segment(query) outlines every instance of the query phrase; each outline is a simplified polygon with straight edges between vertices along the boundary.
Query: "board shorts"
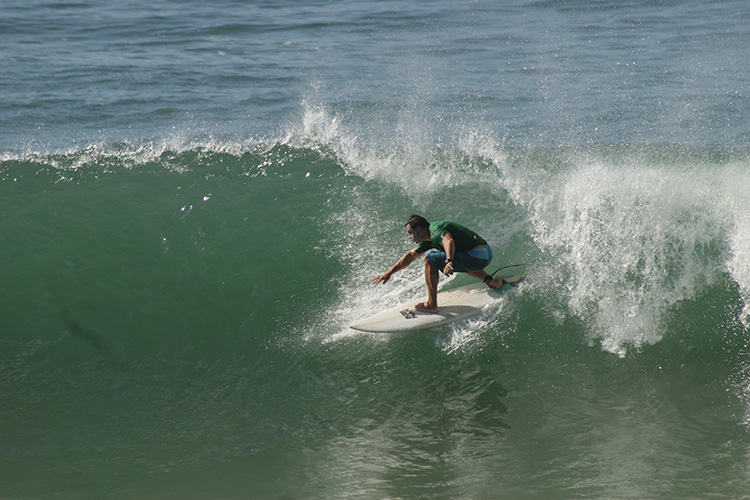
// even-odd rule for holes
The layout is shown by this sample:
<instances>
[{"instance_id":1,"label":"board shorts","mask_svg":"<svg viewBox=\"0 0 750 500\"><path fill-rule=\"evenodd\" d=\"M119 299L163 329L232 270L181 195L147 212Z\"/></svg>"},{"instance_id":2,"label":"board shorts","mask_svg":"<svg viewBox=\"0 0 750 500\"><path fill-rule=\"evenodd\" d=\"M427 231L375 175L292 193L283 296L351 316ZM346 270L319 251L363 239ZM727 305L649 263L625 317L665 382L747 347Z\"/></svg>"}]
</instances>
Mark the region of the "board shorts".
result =
<instances>
[{"instance_id":1,"label":"board shorts","mask_svg":"<svg viewBox=\"0 0 750 500\"><path fill-rule=\"evenodd\" d=\"M492 253L489 243L482 248L475 248L467 252L456 251L453 258L453 270L456 272L475 272L483 270L489 264L492 259ZM442 271L446 265L446 252L435 251L427 254L425 258L427 259L431 266L435 267Z\"/></svg>"}]
</instances>

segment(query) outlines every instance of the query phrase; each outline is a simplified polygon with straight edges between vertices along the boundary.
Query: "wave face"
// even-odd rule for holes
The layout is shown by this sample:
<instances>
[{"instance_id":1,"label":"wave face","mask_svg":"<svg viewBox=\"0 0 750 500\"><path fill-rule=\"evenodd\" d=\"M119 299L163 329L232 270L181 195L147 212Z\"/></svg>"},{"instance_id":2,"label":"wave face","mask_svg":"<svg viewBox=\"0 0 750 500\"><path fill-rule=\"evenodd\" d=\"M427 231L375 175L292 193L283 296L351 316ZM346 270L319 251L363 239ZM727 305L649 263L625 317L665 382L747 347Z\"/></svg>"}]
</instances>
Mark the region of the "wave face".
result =
<instances>
[{"instance_id":1,"label":"wave face","mask_svg":"<svg viewBox=\"0 0 750 500\"><path fill-rule=\"evenodd\" d=\"M750 212L743 200L750 183L747 149L670 146L507 147L478 130L460 133L444 144L366 144L348 131L334 115L317 105L281 139L102 143L55 153L6 155L0 167L3 188L2 261L3 290L1 321L3 390L8 426L25 430L8 436L5 457L21 457L19 467L49 458L48 474L64 474L52 456L70 456L83 475L99 473L89 459L113 462L109 471L124 477L160 471L187 481L194 468L214 467L213 478L229 478L229 495L262 485L270 492L335 491L339 497L412 491L432 497L466 493L481 496L498 486L520 494L572 480L562 491L593 497L613 490L632 497L651 494L650 485L661 484L664 456L670 476L684 478L672 492L693 492L698 485L693 472L708 460L716 479L699 490L736 493L747 485L733 481L749 415L747 360ZM401 225L411 212L458 221L476 229L494 246L492 268L519 264L530 279L519 291L473 320L410 335L372 336L347 329L349 322L423 293L421 270L415 264L381 288L369 283L410 247ZM578 464L575 472L526 480L551 469L558 460ZM297 478L286 486L263 478L279 466ZM462 275L446 282L449 287L469 282ZM410 471L410 477L390 477L391 470ZM637 484L627 479L636 475L650 480Z\"/></svg>"}]
</instances>

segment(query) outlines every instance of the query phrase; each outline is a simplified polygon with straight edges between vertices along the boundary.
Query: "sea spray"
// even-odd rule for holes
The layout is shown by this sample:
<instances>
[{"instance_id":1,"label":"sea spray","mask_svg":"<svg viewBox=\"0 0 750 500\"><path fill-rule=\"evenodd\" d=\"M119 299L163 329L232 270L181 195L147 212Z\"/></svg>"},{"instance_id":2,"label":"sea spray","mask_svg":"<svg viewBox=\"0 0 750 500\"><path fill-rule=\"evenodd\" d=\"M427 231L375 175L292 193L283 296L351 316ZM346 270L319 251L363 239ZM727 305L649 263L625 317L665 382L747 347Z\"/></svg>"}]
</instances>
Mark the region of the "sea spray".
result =
<instances>
[{"instance_id":1,"label":"sea spray","mask_svg":"<svg viewBox=\"0 0 750 500\"><path fill-rule=\"evenodd\" d=\"M720 174L720 184L713 189L713 195L718 198L713 202L724 210L724 218L722 222L727 225L729 233L727 237L730 254L727 264L727 268L732 277L739 287L740 294L745 305L741 317L743 323L746 327L750 326L750 208L747 202L747 193L750 188L750 177L748 170L750 159L746 159L741 162L734 163L723 169Z\"/></svg>"},{"instance_id":2,"label":"sea spray","mask_svg":"<svg viewBox=\"0 0 750 500\"><path fill-rule=\"evenodd\" d=\"M743 186L744 176L737 168L726 167L726 158L705 149L691 152L679 147L598 147L522 148L506 146L489 131L460 126L451 139L436 130L443 140L436 146L428 128L407 138L401 133L391 145L366 143L325 106L307 102L304 126L285 138L287 144L313 148L332 158L352 180L352 193L341 193L328 201L335 214L329 221L348 228L349 242L339 248L354 274L378 275L400 256L399 250L388 256L377 255L380 264L362 260L361 245L375 249L385 241L401 241L400 221L404 213L423 212L432 218L454 218L483 231L504 263L537 261L528 271L537 274L538 292L548 296L551 304L564 304L561 314L577 317L587 326L589 340L598 340L606 350L623 355L630 349L657 342L665 335L665 323L677 304L701 294L702 289L731 274L746 296L742 237L746 217L736 181ZM391 303L419 290L410 283L420 279L420 272L409 272L403 281L411 284L380 306ZM718 167L726 173L718 178L709 172ZM378 187L376 194L359 182ZM742 163L742 153L729 155ZM381 290L383 298L391 296L389 291ZM409 248L404 242L400 246L402 252Z\"/></svg>"},{"instance_id":3,"label":"sea spray","mask_svg":"<svg viewBox=\"0 0 750 500\"><path fill-rule=\"evenodd\" d=\"M621 354L628 348L659 341L664 331L663 321L677 302L694 297L705 286L721 278L729 255L727 241L731 231L723 201L727 193L704 169L692 164L684 164L677 167L649 163L647 158L625 154L620 157L600 156L574 149L561 151L555 164L550 164L547 171L534 170L531 178L535 181L542 177L541 188L528 183L528 194L522 194L521 203L528 207L534 241L555 269L557 292L565 295L570 313L580 317L589 325L591 338L599 338L606 349Z\"/></svg>"}]
</instances>

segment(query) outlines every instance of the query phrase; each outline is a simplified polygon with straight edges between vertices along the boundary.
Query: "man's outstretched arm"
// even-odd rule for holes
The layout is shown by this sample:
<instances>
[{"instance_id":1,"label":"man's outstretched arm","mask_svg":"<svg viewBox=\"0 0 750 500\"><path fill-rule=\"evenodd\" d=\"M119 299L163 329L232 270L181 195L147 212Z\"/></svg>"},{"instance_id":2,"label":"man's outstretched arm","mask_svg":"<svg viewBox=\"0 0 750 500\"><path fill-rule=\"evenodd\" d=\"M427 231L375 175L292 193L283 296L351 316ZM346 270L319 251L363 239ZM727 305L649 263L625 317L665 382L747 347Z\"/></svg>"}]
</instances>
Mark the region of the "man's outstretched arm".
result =
<instances>
[{"instance_id":1,"label":"man's outstretched arm","mask_svg":"<svg viewBox=\"0 0 750 500\"><path fill-rule=\"evenodd\" d=\"M421 255L415 250L417 249L413 249L404 254L403 257L395 264L384 274L373 279L373 284L377 284L381 283L385 284L390 279L393 274L406 268Z\"/></svg>"}]
</instances>

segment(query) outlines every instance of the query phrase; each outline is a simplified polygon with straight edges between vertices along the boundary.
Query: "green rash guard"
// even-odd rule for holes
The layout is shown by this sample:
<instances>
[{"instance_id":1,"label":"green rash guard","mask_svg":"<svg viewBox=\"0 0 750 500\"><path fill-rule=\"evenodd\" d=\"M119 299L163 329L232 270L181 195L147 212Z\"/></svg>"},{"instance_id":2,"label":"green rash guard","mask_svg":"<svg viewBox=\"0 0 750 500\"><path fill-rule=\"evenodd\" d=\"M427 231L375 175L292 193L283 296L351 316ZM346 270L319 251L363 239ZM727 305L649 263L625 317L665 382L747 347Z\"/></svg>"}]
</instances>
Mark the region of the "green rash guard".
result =
<instances>
[{"instance_id":1,"label":"green rash guard","mask_svg":"<svg viewBox=\"0 0 750 500\"><path fill-rule=\"evenodd\" d=\"M417 253L423 253L430 249L436 248L440 251L445 251L442 245L442 240L445 234L449 233L455 242L456 246L456 251L467 252L479 246L486 244L486 241L473 231L459 224L445 221L435 221L429 225L429 229L431 241L421 241L416 248Z\"/></svg>"}]
</instances>

